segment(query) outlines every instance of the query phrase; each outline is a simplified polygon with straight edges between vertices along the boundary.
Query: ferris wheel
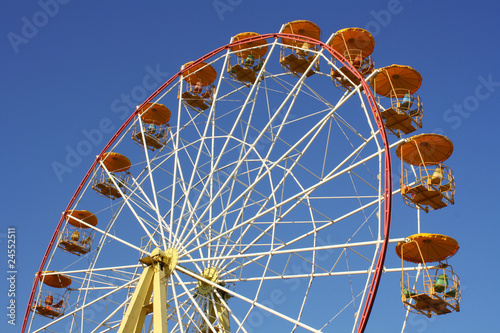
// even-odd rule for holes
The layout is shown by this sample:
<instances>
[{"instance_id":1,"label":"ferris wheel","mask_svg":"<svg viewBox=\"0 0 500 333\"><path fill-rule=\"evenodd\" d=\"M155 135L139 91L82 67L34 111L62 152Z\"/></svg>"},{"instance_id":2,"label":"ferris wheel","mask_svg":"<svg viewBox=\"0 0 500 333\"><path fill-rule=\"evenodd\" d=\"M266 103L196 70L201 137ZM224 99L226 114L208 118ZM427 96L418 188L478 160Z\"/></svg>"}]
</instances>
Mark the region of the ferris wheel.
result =
<instances>
[{"instance_id":1,"label":"ferris wheel","mask_svg":"<svg viewBox=\"0 0 500 333\"><path fill-rule=\"evenodd\" d=\"M296 21L284 24L279 33L270 34L244 33L234 36L229 43L195 61L188 62L135 111L98 156L71 200L56 229L35 281L23 328L30 332L245 332L268 331L293 332L364 331L380 280L388 243L404 239L389 239L391 201L392 195L390 149L386 134L387 120L393 113L383 118L368 82L378 75L370 55L374 48L374 39L368 31L357 28L342 29L322 43L320 28L310 21ZM398 135L417 119L414 113L404 125L393 125L390 130ZM407 94L398 92L392 98L401 101ZM383 77L371 84L382 88ZM411 100L406 104L418 106L420 102Z\"/></svg>"}]
</instances>

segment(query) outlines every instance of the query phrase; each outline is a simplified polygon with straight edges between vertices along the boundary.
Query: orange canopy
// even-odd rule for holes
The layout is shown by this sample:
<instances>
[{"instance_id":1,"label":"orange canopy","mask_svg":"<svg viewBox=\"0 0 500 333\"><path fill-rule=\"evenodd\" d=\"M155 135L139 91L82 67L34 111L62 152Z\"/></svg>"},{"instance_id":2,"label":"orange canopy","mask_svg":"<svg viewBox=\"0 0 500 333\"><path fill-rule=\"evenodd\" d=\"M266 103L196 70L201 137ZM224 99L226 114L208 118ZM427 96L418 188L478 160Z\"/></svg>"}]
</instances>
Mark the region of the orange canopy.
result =
<instances>
[{"instance_id":1,"label":"orange canopy","mask_svg":"<svg viewBox=\"0 0 500 333\"><path fill-rule=\"evenodd\" d=\"M397 156L408 164L419 166L420 165L432 165L444 162L444 161L450 157L453 151L453 144L447 137L437 134L421 134L409 138L407 141L399 145L396 150Z\"/></svg>"},{"instance_id":2,"label":"orange canopy","mask_svg":"<svg viewBox=\"0 0 500 333\"><path fill-rule=\"evenodd\" d=\"M420 233L408 237L405 242L399 242L396 247L396 252L399 257L406 261L416 263L422 263L442 261L451 257L458 251L459 247L458 242L454 239L448 236L436 234Z\"/></svg>"},{"instance_id":3,"label":"orange canopy","mask_svg":"<svg viewBox=\"0 0 500 333\"><path fill-rule=\"evenodd\" d=\"M130 168L131 164L130 160L126 157L123 155L117 153L111 152L107 152L109 153L104 153L101 158L102 162L108 171L113 172L121 172L126 171Z\"/></svg>"},{"instance_id":4,"label":"orange canopy","mask_svg":"<svg viewBox=\"0 0 500 333\"><path fill-rule=\"evenodd\" d=\"M362 52L363 57L366 57L372 53L375 45L375 41L371 33L364 29L358 28L347 28L338 31L330 42L329 45L342 55L344 55L347 51L358 50Z\"/></svg>"},{"instance_id":5,"label":"orange canopy","mask_svg":"<svg viewBox=\"0 0 500 333\"><path fill-rule=\"evenodd\" d=\"M148 103L138 112L141 116L141 120L145 123L150 124L161 125L165 124L170 120L171 114L170 110L163 104L158 104Z\"/></svg>"},{"instance_id":6,"label":"orange canopy","mask_svg":"<svg viewBox=\"0 0 500 333\"><path fill-rule=\"evenodd\" d=\"M89 228L89 227L83 224L78 221L79 220L83 221L93 226L97 225L98 222L96 216L92 213L88 211L84 210L72 210L67 213L66 220L67 220L69 224L78 228Z\"/></svg>"},{"instance_id":7,"label":"orange canopy","mask_svg":"<svg viewBox=\"0 0 500 333\"><path fill-rule=\"evenodd\" d=\"M262 39L261 40L253 41L238 45L232 46L231 49L238 57L242 58L246 58L250 53L257 59L263 57L267 52L268 48L266 40ZM236 42L238 41L247 38L261 36L257 33L253 32L246 32L235 35L232 42Z\"/></svg>"},{"instance_id":8,"label":"orange canopy","mask_svg":"<svg viewBox=\"0 0 500 333\"><path fill-rule=\"evenodd\" d=\"M306 20L296 20L298 21L293 21L286 24L284 29L281 33L288 34L293 34L300 35L318 40L320 40L321 36L321 29L317 25L310 21ZM302 45L302 42L295 41L290 39L282 38L282 42L283 44L295 46Z\"/></svg>"},{"instance_id":9,"label":"orange canopy","mask_svg":"<svg viewBox=\"0 0 500 333\"><path fill-rule=\"evenodd\" d=\"M206 86L212 84L215 80L217 76L217 73L214 68L210 65L203 62L200 62L192 68L184 72L183 76L185 81L191 84L195 85L199 81L201 81L202 86ZM188 62L182 67L184 68L188 66L194 62Z\"/></svg>"},{"instance_id":10,"label":"orange canopy","mask_svg":"<svg viewBox=\"0 0 500 333\"><path fill-rule=\"evenodd\" d=\"M37 272L38 278L42 281L43 279L43 283L51 287L58 288L64 288L68 287L71 283L71 278L67 276L60 273L58 273L54 271L43 271L39 276Z\"/></svg>"},{"instance_id":11,"label":"orange canopy","mask_svg":"<svg viewBox=\"0 0 500 333\"><path fill-rule=\"evenodd\" d=\"M372 87L377 94L389 97L393 96L402 97L408 93L413 94L418 90L422 82L422 78L419 72L408 66L396 65L392 65L387 67L381 68L371 81Z\"/></svg>"}]
</instances>

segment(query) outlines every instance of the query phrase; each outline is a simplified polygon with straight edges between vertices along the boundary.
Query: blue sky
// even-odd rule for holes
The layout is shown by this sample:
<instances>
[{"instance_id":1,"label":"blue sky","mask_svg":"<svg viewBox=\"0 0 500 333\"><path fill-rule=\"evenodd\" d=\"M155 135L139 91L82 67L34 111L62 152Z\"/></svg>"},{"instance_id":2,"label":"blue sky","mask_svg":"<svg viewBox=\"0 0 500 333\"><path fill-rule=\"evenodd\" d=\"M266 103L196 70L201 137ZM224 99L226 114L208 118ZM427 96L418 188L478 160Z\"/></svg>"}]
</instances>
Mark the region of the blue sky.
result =
<instances>
[{"instance_id":1,"label":"blue sky","mask_svg":"<svg viewBox=\"0 0 500 333\"><path fill-rule=\"evenodd\" d=\"M321 27L324 41L332 33L345 27L362 27L373 33L376 42L373 56L377 68L393 64L410 65L421 73L423 80L419 93L424 102L424 128L418 133L431 132L444 134L454 142L455 151L446 164L452 168L456 178L457 189L455 205L422 215L422 231L446 234L455 238L462 248L450 262L461 278L463 291L461 312L430 319L413 315L405 332L453 332L491 331L496 313L496 303L490 289L496 286L489 280L500 274L496 259L498 255L496 236L500 230L495 189L500 185L496 138L499 116L497 112L500 99L500 70L496 59L500 48L496 38L500 32L497 20L500 5L493 1L457 3L453 1L421 2L408 0L392 1L253 1L243 0L193 1L109 1L105 2L49 1L4 2L5 8L0 15L1 44L0 91L4 117L2 151L2 226L0 242L5 254L7 227L16 227L17 273L16 285L17 326L7 325L4 314L0 326L10 332L19 331L34 275L61 214L94 159L131 111L184 64L228 43L231 36L244 31L263 33L278 32L283 23L299 19L311 20ZM398 296L398 278L384 276L367 332L396 332L398 327L377 319L377 314L392 310L395 323L402 323L404 312ZM394 201L393 233L399 236L415 233L414 225L415 213L397 197ZM6 307L8 286L4 278L1 287L2 305ZM398 259L390 246L387 259L394 263ZM60 164L68 166L63 171L54 168ZM395 172L399 169L399 160L394 160ZM89 138L99 128L101 135ZM82 146L82 141L90 141L92 145ZM85 153L71 157L79 149ZM5 258L2 268L7 271Z\"/></svg>"}]
</instances>

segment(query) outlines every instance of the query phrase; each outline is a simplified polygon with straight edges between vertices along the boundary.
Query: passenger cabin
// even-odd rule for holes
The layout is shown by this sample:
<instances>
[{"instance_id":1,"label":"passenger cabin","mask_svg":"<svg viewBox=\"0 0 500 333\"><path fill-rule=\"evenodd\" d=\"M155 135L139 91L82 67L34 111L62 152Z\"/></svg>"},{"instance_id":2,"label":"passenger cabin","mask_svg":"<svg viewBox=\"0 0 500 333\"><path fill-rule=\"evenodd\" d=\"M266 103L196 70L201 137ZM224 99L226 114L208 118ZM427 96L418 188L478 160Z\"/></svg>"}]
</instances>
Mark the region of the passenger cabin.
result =
<instances>
[{"instance_id":1,"label":"passenger cabin","mask_svg":"<svg viewBox=\"0 0 500 333\"><path fill-rule=\"evenodd\" d=\"M65 251L79 256L90 252L93 239L95 233L91 226L97 226L97 219L95 215L88 211L84 210L70 210L66 216L67 224L62 231L58 247Z\"/></svg>"},{"instance_id":2,"label":"passenger cabin","mask_svg":"<svg viewBox=\"0 0 500 333\"><path fill-rule=\"evenodd\" d=\"M198 63L192 67L193 62L190 62L183 65L182 69L188 68L183 72L183 78L186 83L181 94L182 102L188 107L198 112L201 112L207 109L211 106L215 88L213 84L218 74L212 66L203 62Z\"/></svg>"},{"instance_id":3,"label":"passenger cabin","mask_svg":"<svg viewBox=\"0 0 500 333\"><path fill-rule=\"evenodd\" d=\"M422 78L419 72L408 66L392 65L380 69L370 82L375 92L384 99L385 96L390 99L391 107L383 108L384 101L379 98L379 103L383 109L381 113L386 129L391 133L399 137L403 134L409 134L422 127L423 106L420 98L416 93L422 82Z\"/></svg>"},{"instance_id":4,"label":"passenger cabin","mask_svg":"<svg viewBox=\"0 0 500 333\"><path fill-rule=\"evenodd\" d=\"M137 118L138 118L136 123L133 127L133 132L132 137L135 142L142 146L144 146L153 151L157 149L160 149L165 146L167 140L170 127L169 121L171 116L170 110L164 104L146 103L138 113Z\"/></svg>"},{"instance_id":5,"label":"passenger cabin","mask_svg":"<svg viewBox=\"0 0 500 333\"><path fill-rule=\"evenodd\" d=\"M398 243L396 247L396 253L402 260L401 297L403 303L409 311L430 317L434 315L441 315L460 311L460 282L458 276L454 272L452 266L447 263L447 259L451 257L458 251L459 247L457 241L448 236L434 234L420 233L406 238L404 242ZM422 267L421 271L411 274L404 269L405 262L421 264ZM434 262L438 264L430 268L429 264Z\"/></svg>"},{"instance_id":6,"label":"passenger cabin","mask_svg":"<svg viewBox=\"0 0 500 333\"><path fill-rule=\"evenodd\" d=\"M371 54L374 51L375 41L371 33L364 29L358 28L348 28L337 31L330 41L329 46L343 56L347 62L359 72L364 79L373 72L374 64ZM331 76L336 87L346 90L351 90L361 83L359 77L354 74L351 69L338 62L332 56L332 62L335 66L331 68Z\"/></svg>"},{"instance_id":7,"label":"passenger cabin","mask_svg":"<svg viewBox=\"0 0 500 333\"><path fill-rule=\"evenodd\" d=\"M62 316L64 313L65 307L67 302L66 301L64 294L60 294L55 292L48 291L44 291L40 293L40 297L41 301L37 302L34 307L34 311L38 314L52 319Z\"/></svg>"},{"instance_id":8,"label":"passenger cabin","mask_svg":"<svg viewBox=\"0 0 500 333\"><path fill-rule=\"evenodd\" d=\"M97 172L93 179L92 188L101 195L105 196L111 199L121 198L127 191L127 187L130 174L128 171L131 165L130 159L120 154L112 152L109 152L102 155L99 162L101 169L100 176Z\"/></svg>"},{"instance_id":9,"label":"passenger cabin","mask_svg":"<svg viewBox=\"0 0 500 333\"><path fill-rule=\"evenodd\" d=\"M69 287L71 283L71 278L65 275L52 271L44 271L36 276L46 285L52 288L65 289L63 292L50 291L43 290L39 291L38 299L32 306L31 310L35 312L36 314L53 319L64 315L65 309L68 302Z\"/></svg>"},{"instance_id":10,"label":"passenger cabin","mask_svg":"<svg viewBox=\"0 0 500 333\"><path fill-rule=\"evenodd\" d=\"M319 70L319 58L315 52L319 50L318 45L309 43L310 42L287 38L281 38L280 57L280 63L284 71L296 76L299 77L304 74L308 77L316 73L314 72ZM321 31L319 27L312 22L305 20L297 20L286 24L280 33L287 34L293 34L311 38L317 40L321 40Z\"/></svg>"},{"instance_id":11,"label":"passenger cabin","mask_svg":"<svg viewBox=\"0 0 500 333\"><path fill-rule=\"evenodd\" d=\"M228 74L234 79L244 84L251 84L255 83L258 74L262 68L265 60L264 57L268 49L267 42L262 39L251 41L240 44L234 45L230 48L234 55L229 58L228 67ZM257 33L251 32L244 32L246 33L241 33L233 37L233 43L249 38L261 36Z\"/></svg>"},{"instance_id":12,"label":"passenger cabin","mask_svg":"<svg viewBox=\"0 0 500 333\"><path fill-rule=\"evenodd\" d=\"M398 146L396 150L396 154L401 160L401 169L402 171L400 183L401 187L401 192L404 202L411 207L423 209L426 212L443 208L450 204L454 204L455 185L454 176L450 168L441 163L449 158L453 151L453 145L451 141L443 135L433 134L422 134L410 138ZM412 167L407 168L403 162L405 162Z\"/></svg>"}]
</instances>

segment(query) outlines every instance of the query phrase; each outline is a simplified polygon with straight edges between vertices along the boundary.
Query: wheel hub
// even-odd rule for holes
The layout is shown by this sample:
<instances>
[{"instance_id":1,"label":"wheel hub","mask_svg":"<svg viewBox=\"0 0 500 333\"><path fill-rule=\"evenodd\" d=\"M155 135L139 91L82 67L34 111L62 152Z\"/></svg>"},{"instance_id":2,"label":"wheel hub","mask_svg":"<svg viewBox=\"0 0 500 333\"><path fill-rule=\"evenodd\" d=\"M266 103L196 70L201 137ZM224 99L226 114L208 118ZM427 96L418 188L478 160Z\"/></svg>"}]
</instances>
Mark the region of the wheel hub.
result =
<instances>
[{"instance_id":1,"label":"wheel hub","mask_svg":"<svg viewBox=\"0 0 500 333\"><path fill-rule=\"evenodd\" d=\"M209 267L205 269L201 275L201 277L210 281L216 284L218 283L219 278L219 274L216 268L214 267ZM213 292L214 287L211 285L203 281L198 281L197 287L198 291L198 293L205 296L208 295Z\"/></svg>"}]
</instances>

